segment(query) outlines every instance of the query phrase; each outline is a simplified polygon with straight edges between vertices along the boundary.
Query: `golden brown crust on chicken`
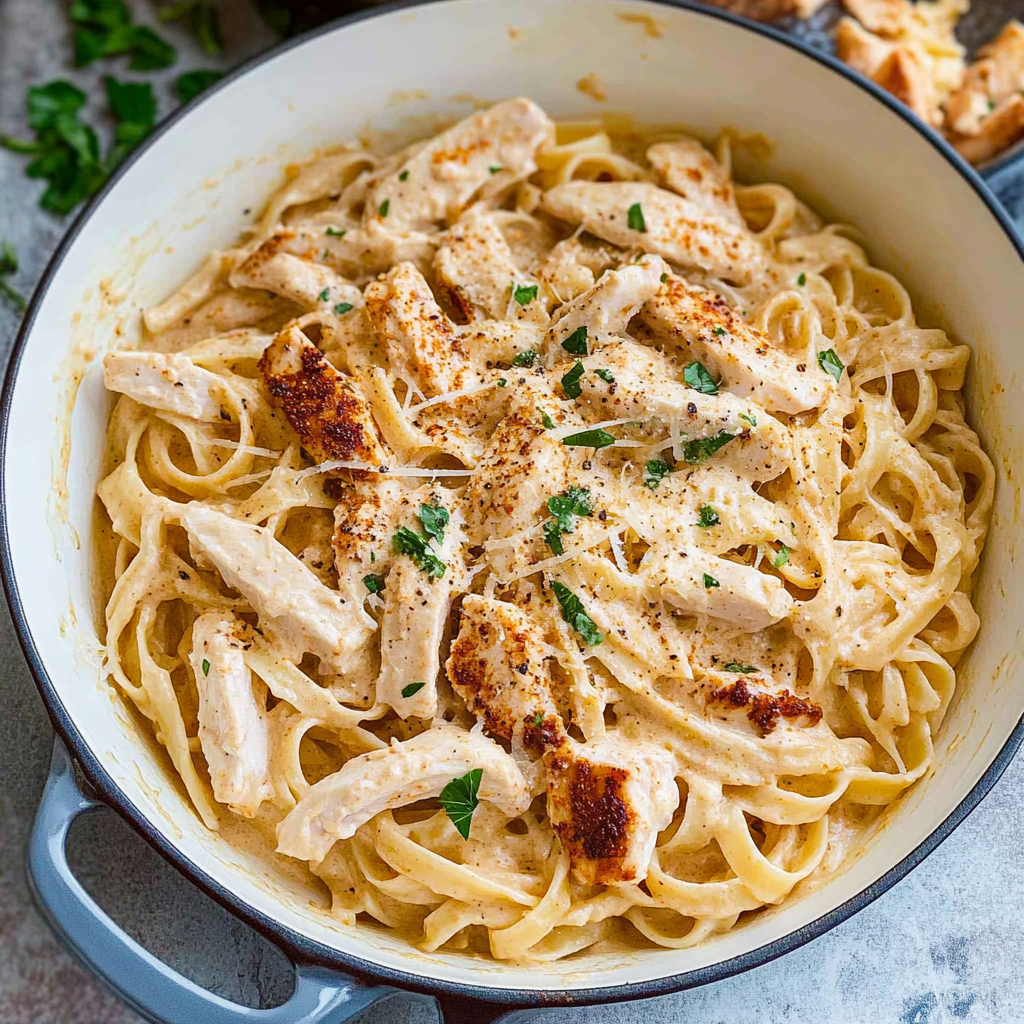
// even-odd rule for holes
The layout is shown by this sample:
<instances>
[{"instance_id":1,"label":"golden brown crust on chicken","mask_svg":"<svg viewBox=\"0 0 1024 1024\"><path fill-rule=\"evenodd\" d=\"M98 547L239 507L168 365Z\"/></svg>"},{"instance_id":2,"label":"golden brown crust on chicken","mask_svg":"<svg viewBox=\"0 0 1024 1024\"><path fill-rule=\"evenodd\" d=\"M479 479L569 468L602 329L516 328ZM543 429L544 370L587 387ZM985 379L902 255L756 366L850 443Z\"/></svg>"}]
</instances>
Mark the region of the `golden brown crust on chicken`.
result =
<instances>
[{"instance_id":1,"label":"golden brown crust on chicken","mask_svg":"<svg viewBox=\"0 0 1024 1024\"><path fill-rule=\"evenodd\" d=\"M357 460L376 465L388 462L388 453L381 441L368 407L351 378L335 368L317 348L294 326L281 332L264 353L259 364L265 385L275 404L281 408L306 449L317 462L333 460Z\"/></svg>"}]
</instances>

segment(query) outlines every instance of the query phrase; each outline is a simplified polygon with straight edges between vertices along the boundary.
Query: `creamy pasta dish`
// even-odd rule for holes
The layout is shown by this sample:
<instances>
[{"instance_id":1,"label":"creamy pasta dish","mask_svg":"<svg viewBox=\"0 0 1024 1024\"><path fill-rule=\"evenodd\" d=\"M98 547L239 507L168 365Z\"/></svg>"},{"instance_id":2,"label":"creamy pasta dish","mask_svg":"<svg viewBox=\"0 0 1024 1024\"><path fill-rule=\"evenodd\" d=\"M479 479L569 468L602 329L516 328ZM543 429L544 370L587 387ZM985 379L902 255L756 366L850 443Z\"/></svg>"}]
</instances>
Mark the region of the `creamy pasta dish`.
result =
<instances>
[{"instance_id":1,"label":"creamy pasta dish","mask_svg":"<svg viewBox=\"0 0 1024 1024\"><path fill-rule=\"evenodd\" d=\"M296 168L237 247L216 253L169 299L145 313L141 348L105 356L105 386L117 394L99 497L107 671L161 745L202 821L213 830L246 819L281 864L314 879L338 923L396 929L418 946L533 961L629 946L692 947L833 872L875 816L925 773L956 682L954 667L980 625L970 598L993 498L993 470L963 412L968 347L917 323L907 291L839 227L827 225L781 185L734 185L728 136L713 151L680 133L609 133L595 125L555 124L532 101L504 101L391 156L343 147Z\"/></svg>"}]
</instances>

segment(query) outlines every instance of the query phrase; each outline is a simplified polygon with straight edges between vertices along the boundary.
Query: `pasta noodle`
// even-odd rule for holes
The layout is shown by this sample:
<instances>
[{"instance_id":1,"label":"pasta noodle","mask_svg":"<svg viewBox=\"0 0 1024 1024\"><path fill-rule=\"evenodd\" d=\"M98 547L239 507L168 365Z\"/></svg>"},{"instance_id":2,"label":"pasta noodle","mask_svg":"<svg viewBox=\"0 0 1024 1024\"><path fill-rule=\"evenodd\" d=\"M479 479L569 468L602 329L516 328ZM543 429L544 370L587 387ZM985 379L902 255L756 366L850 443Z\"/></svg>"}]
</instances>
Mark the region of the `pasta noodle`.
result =
<instances>
[{"instance_id":1,"label":"pasta noodle","mask_svg":"<svg viewBox=\"0 0 1024 1024\"><path fill-rule=\"evenodd\" d=\"M628 946L694 947L833 870L874 817L930 768L934 737L956 689L955 664L980 627L970 597L992 506L993 468L966 420L961 390L970 350L917 321L905 288L780 184L734 185L727 136L712 153L684 135L613 135L597 126L553 125L532 102L513 99L391 156L343 149L308 163L270 200L258 228L146 314L142 350L107 355L105 383L120 396L109 422L109 460L102 483L106 665L113 681L147 721L207 827L245 820L326 887L338 923L398 929L427 952L446 948L535 961Z\"/></svg>"}]
</instances>

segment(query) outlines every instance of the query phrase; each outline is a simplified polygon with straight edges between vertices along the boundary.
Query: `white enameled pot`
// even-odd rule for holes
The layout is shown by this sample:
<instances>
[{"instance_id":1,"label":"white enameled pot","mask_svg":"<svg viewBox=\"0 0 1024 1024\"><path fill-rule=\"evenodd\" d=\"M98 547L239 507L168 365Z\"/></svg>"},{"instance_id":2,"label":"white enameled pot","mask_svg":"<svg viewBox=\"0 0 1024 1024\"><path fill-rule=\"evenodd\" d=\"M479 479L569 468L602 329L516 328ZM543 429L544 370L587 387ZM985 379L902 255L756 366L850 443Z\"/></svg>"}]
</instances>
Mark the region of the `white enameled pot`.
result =
<instances>
[{"instance_id":1,"label":"white enameled pot","mask_svg":"<svg viewBox=\"0 0 1024 1024\"><path fill-rule=\"evenodd\" d=\"M444 0L370 11L280 48L239 70L156 132L80 218L46 272L17 345L4 391L3 513L5 586L22 642L58 732L99 793L190 878L282 946L301 966L296 996L281 1011L248 1011L203 993L149 957L102 915L69 874L62 853L67 822L90 802L77 792L61 741L33 841L30 875L56 926L80 954L144 1014L170 1022L342 1021L390 989L365 989L327 968L419 991L530 1005L601 1001L660 993L711 981L765 962L826 930L883 892L948 834L994 782L1021 740L1024 680L1018 666L1024 573L1015 567L1023 532L1015 480L1024 479L1024 403L1014 397L1024 372L1024 261L1009 220L982 183L942 142L871 85L775 32L716 12L644 0ZM922 321L944 327L976 350L967 388L972 418L998 468L996 511L976 593L983 630L959 669L959 693L938 740L935 770L894 807L890 822L824 886L696 949L579 956L541 969L444 953L425 955L385 931L335 924L308 892L206 830L102 677L91 594L90 533L109 402L98 370L102 351L137 337L140 311L179 284L211 249L226 246L248 225L289 164L328 144L367 134L396 144L470 112L475 103L529 95L557 118L588 118L609 110L649 123L680 123L709 138L725 127L766 136L771 153L740 167L742 177L784 181L822 212L862 229L874 260L909 285ZM607 99L599 103L576 84L596 74Z\"/></svg>"}]
</instances>

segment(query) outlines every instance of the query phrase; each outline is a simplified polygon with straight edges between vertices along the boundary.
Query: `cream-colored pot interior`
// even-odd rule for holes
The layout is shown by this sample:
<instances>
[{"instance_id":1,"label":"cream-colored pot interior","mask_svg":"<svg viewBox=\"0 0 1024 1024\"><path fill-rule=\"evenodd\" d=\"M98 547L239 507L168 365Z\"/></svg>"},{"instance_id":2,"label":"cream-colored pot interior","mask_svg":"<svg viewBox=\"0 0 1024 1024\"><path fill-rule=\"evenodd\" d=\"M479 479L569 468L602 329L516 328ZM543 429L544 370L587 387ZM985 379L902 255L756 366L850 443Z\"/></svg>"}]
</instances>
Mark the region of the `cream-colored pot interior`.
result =
<instances>
[{"instance_id":1,"label":"cream-colored pot interior","mask_svg":"<svg viewBox=\"0 0 1024 1024\"><path fill-rule=\"evenodd\" d=\"M1024 404L1019 397L1024 364L1024 265L1006 233L971 183L920 133L866 91L821 64L752 30L700 13L637 0L446 0L358 21L295 46L230 82L162 134L128 170L77 234L52 280L26 342L11 406L5 474L12 559L27 626L66 716L136 810L203 873L271 921L345 954L402 971L482 986L554 990L634 984L728 961L799 929L856 896L915 850L967 796L1002 748L1024 710L1024 679L1018 667L1024 573L1015 568L1023 527L1015 481L1024 477ZM90 531L108 407L98 357L138 336L139 312L178 285L211 249L231 243L282 179L286 165L327 144L365 136L401 141L471 112L474 103L528 95L557 118L593 117L609 110L643 122L676 122L710 138L723 126L766 135L772 156L746 173L784 181L821 210L861 228L876 262L899 275L913 293L922 321L941 325L976 350L968 393L972 418L1000 474L995 517L977 593L983 630L960 670L962 691L937 744L936 769L899 804L892 822L828 884L697 949L576 958L537 970L450 954L424 955L381 931L343 928L329 919L319 898L208 833L139 735L101 675L90 595ZM603 103L578 89L578 79L595 74L608 98Z\"/></svg>"}]
</instances>

